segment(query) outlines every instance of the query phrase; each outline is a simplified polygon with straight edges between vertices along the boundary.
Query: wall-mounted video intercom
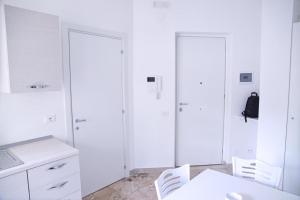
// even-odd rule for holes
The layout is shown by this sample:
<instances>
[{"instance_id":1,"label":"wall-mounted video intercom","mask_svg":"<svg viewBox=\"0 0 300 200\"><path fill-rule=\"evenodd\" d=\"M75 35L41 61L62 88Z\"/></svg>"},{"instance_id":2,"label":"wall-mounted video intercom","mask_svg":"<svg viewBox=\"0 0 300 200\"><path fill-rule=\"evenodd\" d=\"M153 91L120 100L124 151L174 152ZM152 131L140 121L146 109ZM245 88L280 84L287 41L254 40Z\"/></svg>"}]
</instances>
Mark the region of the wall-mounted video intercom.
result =
<instances>
[{"instance_id":1,"label":"wall-mounted video intercom","mask_svg":"<svg viewBox=\"0 0 300 200\"><path fill-rule=\"evenodd\" d=\"M150 93L155 93L156 95L156 99L160 99L161 98L162 86L162 76L149 76L148 78L147 76L147 81L148 89Z\"/></svg>"}]
</instances>

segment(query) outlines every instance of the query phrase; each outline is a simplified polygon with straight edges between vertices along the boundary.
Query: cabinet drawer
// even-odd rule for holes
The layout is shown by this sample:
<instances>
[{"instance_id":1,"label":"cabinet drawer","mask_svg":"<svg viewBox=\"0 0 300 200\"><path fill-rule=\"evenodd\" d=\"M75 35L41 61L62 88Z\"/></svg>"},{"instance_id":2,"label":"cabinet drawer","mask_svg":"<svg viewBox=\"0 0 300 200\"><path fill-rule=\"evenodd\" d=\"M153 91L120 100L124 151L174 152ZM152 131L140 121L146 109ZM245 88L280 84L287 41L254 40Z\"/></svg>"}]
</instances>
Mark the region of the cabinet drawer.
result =
<instances>
[{"instance_id":1,"label":"cabinet drawer","mask_svg":"<svg viewBox=\"0 0 300 200\"><path fill-rule=\"evenodd\" d=\"M31 200L37 200L46 199L53 200L57 200L61 199L66 196L80 190L80 177L79 173L78 173L69 177L63 178L46 185L32 189L30 189L30 194Z\"/></svg>"},{"instance_id":2,"label":"cabinet drawer","mask_svg":"<svg viewBox=\"0 0 300 200\"><path fill-rule=\"evenodd\" d=\"M77 156L76 156L65 159L64 159L44 165L41 166L33 169L28 170L28 174L29 184L30 189L34 189L38 187L42 186L57 180L60 180L61 178L69 176L75 173L79 173L79 161Z\"/></svg>"},{"instance_id":3,"label":"cabinet drawer","mask_svg":"<svg viewBox=\"0 0 300 200\"><path fill-rule=\"evenodd\" d=\"M81 200L82 198L81 196L81 192L79 191L76 192L71 194L61 199L62 200Z\"/></svg>"}]
</instances>

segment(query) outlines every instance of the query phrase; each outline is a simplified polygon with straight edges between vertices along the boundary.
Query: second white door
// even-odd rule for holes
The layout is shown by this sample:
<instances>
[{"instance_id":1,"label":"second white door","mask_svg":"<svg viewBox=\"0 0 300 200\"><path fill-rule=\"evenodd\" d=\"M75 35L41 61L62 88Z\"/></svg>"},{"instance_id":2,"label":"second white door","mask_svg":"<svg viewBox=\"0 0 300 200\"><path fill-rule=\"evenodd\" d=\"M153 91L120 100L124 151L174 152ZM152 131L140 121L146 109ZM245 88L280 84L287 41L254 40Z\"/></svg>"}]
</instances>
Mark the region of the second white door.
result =
<instances>
[{"instance_id":1,"label":"second white door","mask_svg":"<svg viewBox=\"0 0 300 200\"><path fill-rule=\"evenodd\" d=\"M185 36L177 36L177 113L176 158L176 165L180 166L184 164L199 165L221 164L222 160L223 138L225 87L226 51L226 42L225 38L211 37Z\"/></svg>"},{"instance_id":2,"label":"second white door","mask_svg":"<svg viewBox=\"0 0 300 200\"><path fill-rule=\"evenodd\" d=\"M84 196L96 191L124 177L124 156L123 119L122 115L123 103L122 78L122 39L94 34L71 31L69 33L71 84L72 104L74 131L74 139L75 147L79 149L80 153L80 161L82 185L82 192Z\"/></svg>"}]
</instances>

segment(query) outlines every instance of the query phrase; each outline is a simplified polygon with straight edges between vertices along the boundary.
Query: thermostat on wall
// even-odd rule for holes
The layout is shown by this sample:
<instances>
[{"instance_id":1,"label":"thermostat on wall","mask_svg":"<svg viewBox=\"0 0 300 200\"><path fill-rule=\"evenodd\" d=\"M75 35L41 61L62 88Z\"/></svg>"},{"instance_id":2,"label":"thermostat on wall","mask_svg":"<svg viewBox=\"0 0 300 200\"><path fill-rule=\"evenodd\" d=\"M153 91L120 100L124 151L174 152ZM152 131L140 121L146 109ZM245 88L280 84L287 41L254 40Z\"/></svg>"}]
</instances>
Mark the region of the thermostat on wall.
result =
<instances>
[{"instance_id":1,"label":"thermostat on wall","mask_svg":"<svg viewBox=\"0 0 300 200\"><path fill-rule=\"evenodd\" d=\"M240 73L240 83L252 83L253 81L253 73Z\"/></svg>"}]
</instances>

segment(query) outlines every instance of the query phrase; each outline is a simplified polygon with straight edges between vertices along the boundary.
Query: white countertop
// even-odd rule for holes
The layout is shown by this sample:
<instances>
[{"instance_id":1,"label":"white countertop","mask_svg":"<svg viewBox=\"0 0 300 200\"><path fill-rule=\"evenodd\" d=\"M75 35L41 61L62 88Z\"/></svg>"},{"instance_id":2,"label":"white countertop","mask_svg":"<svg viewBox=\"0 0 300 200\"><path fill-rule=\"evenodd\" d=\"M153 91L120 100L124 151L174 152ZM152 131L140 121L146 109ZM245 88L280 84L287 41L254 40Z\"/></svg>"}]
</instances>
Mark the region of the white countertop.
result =
<instances>
[{"instance_id":1,"label":"white countertop","mask_svg":"<svg viewBox=\"0 0 300 200\"><path fill-rule=\"evenodd\" d=\"M234 192L242 195L244 200L300 200L300 197L295 195L290 194L261 184L232 176L211 170L206 170L198 175L188 183L183 186L166 197L165 196L165 200L201 200L199 199L208 200L224 200L227 193L231 193Z\"/></svg>"},{"instance_id":2,"label":"white countertop","mask_svg":"<svg viewBox=\"0 0 300 200\"><path fill-rule=\"evenodd\" d=\"M78 155L78 150L74 148L55 138L48 138L36 141L24 144L17 145L7 149L9 150L22 161L24 162L24 164L14 167L0 171L0 178L1 178L23 171L48 163L58 160L73 156Z\"/></svg>"}]
</instances>

